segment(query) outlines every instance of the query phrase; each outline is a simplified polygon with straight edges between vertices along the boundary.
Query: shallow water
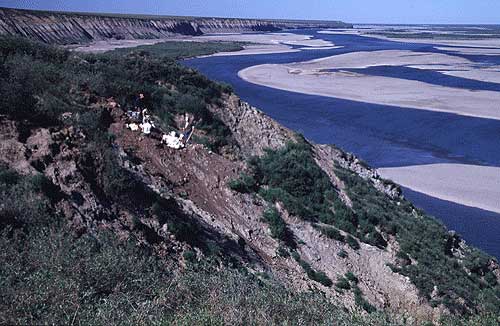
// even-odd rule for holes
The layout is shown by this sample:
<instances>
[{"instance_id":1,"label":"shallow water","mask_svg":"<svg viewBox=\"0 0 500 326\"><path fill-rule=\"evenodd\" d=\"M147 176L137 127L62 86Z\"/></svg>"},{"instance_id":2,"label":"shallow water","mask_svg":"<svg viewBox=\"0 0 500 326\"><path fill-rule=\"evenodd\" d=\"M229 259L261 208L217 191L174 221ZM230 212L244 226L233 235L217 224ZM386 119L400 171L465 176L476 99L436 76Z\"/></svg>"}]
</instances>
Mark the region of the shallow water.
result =
<instances>
[{"instance_id":1,"label":"shallow water","mask_svg":"<svg viewBox=\"0 0 500 326\"><path fill-rule=\"evenodd\" d=\"M441 53L467 58L479 65L500 64L500 57L493 56L461 55L437 50L431 45L394 42L352 35L338 35L318 34L314 31L297 31L297 33L311 34L345 47L340 49L320 50L310 50L292 53L202 58L186 60L183 64L197 69L210 78L231 84L242 99L259 108L284 125L301 133L317 143L333 143L347 151L353 152L374 167L392 167L449 162L500 166L500 121L496 120L462 116L453 114L373 104L285 91L252 84L239 78L237 74L242 69L259 64L299 62L348 52L386 50L406 50ZM418 206L441 219L447 226L458 231L471 243L500 258L500 214L493 213L448 202L407 190L409 198ZM360 69L364 73L423 81L445 86L481 90L500 91L500 84L483 82L446 75L436 72L401 67Z\"/></svg>"}]
</instances>

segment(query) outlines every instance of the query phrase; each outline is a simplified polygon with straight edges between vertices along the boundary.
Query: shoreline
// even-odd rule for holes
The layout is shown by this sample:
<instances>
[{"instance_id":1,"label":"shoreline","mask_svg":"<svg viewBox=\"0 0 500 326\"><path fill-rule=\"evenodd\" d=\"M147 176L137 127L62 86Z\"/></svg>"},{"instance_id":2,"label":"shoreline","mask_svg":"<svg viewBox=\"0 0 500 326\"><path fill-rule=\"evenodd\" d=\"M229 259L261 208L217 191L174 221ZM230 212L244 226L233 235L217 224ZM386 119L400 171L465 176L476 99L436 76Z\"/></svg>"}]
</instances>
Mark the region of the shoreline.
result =
<instances>
[{"instance_id":1,"label":"shoreline","mask_svg":"<svg viewBox=\"0 0 500 326\"><path fill-rule=\"evenodd\" d=\"M63 46L72 51L87 53L101 53L121 48L131 48L146 45L152 45L160 43L173 42L242 42L246 43L241 51L225 52L219 52L211 55L199 56L199 58L214 56L256 55L263 54L273 54L299 52L306 50L327 50L341 48L343 46L337 46L331 42L318 38L314 38L308 35L284 32L278 33L228 33L197 36L177 36L169 38L153 39L109 40L96 41L86 44Z\"/></svg>"},{"instance_id":2,"label":"shoreline","mask_svg":"<svg viewBox=\"0 0 500 326\"><path fill-rule=\"evenodd\" d=\"M426 83L421 81L391 77L366 75L361 72L353 73L341 69L364 68L383 65L409 67L438 72L445 68L449 70L448 74L467 75L481 82L483 73L486 79L493 80L500 80L500 72L488 70L475 69L472 62L463 58L442 54L408 51L390 50L388 51L360 52L353 52L310 61L286 64L266 64L248 67L239 71L238 76L246 81L259 85L297 93L330 97L375 104L449 113L480 118L500 120L500 111L496 103L500 103L500 92L485 90L472 90Z\"/></svg>"},{"instance_id":3,"label":"shoreline","mask_svg":"<svg viewBox=\"0 0 500 326\"><path fill-rule=\"evenodd\" d=\"M391 180L402 186L421 193L440 199L471 207L477 208L496 213L500 213L500 171L500 167L494 167L447 163L434 164L391 168L382 168L376 169L383 178Z\"/></svg>"}]
</instances>

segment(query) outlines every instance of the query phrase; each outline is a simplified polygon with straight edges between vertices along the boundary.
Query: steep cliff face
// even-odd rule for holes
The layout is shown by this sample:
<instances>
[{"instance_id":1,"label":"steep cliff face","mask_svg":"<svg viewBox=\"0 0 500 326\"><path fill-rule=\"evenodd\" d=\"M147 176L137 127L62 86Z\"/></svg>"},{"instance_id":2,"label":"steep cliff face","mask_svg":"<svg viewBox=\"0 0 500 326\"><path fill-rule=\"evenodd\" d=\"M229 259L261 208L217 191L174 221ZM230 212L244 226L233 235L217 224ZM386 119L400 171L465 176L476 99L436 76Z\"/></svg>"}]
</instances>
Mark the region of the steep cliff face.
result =
<instances>
[{"instance_id":1,"label":"steep cliff face","mask_svg":"<svg viewBox=\"0 0 500 326\"><path fill-rule=\"evenodd\" d=\"M47 43L62 44L71 44L110 39L147 39L166 38L178 35L200 35L204 33L248 32L263 31L277 31L282 29L305 28L335 28L352 26L341 22L311 21L260 20L250 19L198 18L159 17L155 16L117 16L65 13L57 13L7 9L0 9L0 35L11 35L27 37Z\"/></svg>"},{"instance_id":2,"label":"steep cliff face","mask_svg":"<svg viewBox=\"0 0 500 326\"><path fill-rule=\"evenodd\" d=\"M276 254L281 242L272 237L262 217L267 205L262 199L233 191L227 184L246 168L244 161L230 159L212 153L201 145L193 145L182 152L158 147L156 140L142 137L124 127L124 113L120 109L108 107L112 121L108 130L116 136L116 146L123 165L160 197L175 202L179 214L196 220L202 231L196 237L213 239L223 247L225 255L235 257L251 270L270 273L288 287L298 290L316 289L326 293L331 299L353 309L357 306L353 294L338 292L332 287L327 287L306 277L299 262ZM163 250L181 254L190 247L173 239L170 232L172 225L142 213L132 213L122 207L106 204L93 189L81 165L82 149L86 138L71 128L37 129L23 142L19 140L19 131L14 122L0 116L5 127L0 134L0 160L23 174L37 173L35 166L42 167L45 175L60 188L67 200L60 203L59 208L77 229L110 228L125 236L134 236L149 244L156 244ZM344 243L326 237L309 222L288 214L281 205L277 205L297 242L299 256L315 270L322 271L332 280L351 271L361 280L359 287L366 299L375 306L396 312L405 311L418 320L440 315L442 308L433 308L418 294L418 290L407 278L392 271L386 264L396 264L396 244L391 244L386 251L363 243L356 250ZM265 148L280 149L295 138L293 133L234 95L226 98L223 105L213 108L230 127L244 157L263 154ZM318 164L330 175L334 184L341 184L333 170L333 162L343 161L342 152L331 148L312 144ZM138 214L139 222L131 222L132 214ZM353 168L359 164L351 162ZM337 254L344 251L345 256ZM237 243L241 246L230 246Z\"/></svg>"}]
</instances>

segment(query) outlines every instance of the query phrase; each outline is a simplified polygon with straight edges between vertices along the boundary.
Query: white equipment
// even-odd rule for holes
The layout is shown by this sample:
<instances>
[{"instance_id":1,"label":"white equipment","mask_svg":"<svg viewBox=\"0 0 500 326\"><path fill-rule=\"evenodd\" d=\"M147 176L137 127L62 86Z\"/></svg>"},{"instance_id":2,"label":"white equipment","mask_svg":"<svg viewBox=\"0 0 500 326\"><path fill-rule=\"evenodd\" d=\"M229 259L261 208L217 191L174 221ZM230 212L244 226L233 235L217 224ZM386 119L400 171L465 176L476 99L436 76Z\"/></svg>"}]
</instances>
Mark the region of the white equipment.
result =
<instances>
[{"instance_id":1,"label":"white equipment","mask_svg":"<svg viewBox=\"0 0 500 326\"><path fill-rule=\"evenodd\" d=\"M171 134L164 134L162 137L162 143L166 144L169 147L175 149L179 149L184 147L184 145L181 140L182 140L183 136L177 137L175 132L173 131L169 133Z\"/></svg>"}]
</instances>

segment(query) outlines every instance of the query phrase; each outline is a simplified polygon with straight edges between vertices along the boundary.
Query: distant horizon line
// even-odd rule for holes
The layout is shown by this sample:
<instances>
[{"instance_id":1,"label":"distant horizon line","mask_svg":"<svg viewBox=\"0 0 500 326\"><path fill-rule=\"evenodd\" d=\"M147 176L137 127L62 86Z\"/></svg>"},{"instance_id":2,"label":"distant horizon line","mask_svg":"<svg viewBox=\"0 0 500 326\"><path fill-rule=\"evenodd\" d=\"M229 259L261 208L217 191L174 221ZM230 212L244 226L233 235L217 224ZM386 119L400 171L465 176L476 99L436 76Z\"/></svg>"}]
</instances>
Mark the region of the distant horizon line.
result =
<instances>
[{"instance_id":1,"label":"distant horizon line","mask_svg":"<svg viewBox=\"0 0 500 326\"><path fill-rule=\"evenodd\" d=\"M267 20L300 21L336 22L341 22L354 25L382 25L405 26L415 26L428 25L441 26L445 25L464 26L500 26L500 23L447 23L443 22L435 23L424 22L416 23L384 22L353 22L340 19L330 19L308 18L273 18L251 17L208 16L164 14L142 13L129 13L89 11L71 11L59 10L37 9L0 6L0 9L22 10L29 11L50 13L73 14L112 16L139 16L154 17L177 18L206 18L229 19L244 19Z\"/></svg>"}]
</instances>

